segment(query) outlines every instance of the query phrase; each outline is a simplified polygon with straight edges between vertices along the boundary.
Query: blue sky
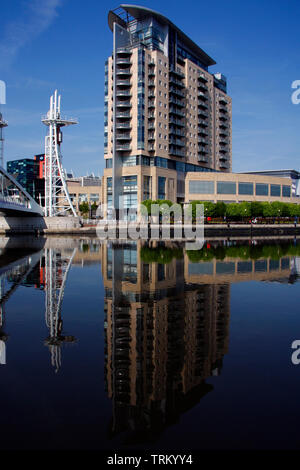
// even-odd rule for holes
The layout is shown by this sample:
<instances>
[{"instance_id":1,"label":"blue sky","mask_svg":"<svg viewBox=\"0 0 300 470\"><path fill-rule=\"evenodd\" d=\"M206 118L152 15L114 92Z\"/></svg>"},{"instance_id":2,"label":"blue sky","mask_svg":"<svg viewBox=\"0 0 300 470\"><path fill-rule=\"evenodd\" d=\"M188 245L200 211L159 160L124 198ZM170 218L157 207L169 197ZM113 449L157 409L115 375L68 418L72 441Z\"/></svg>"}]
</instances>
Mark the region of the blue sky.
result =
<instances>
[{"instance_id":1,"label":"blue sky","mask_svg":"<svg viewBox=\"0 0 300 470\"><path fill-rule=\"evenodd\" d=\"M104 164L103 145L104 60L112 52L112 35L107 24L108 10L116 8L118 3L84 0L11 0L1 5L0 52L0 79L7 83L7 104L1 108L10 125L5 131L5 160L30 157L43 151L46 128L41 124L41 116L49 109L49 97L56 87L62 94L62 111L66 116L79 118L79 124L64 130L63 154L65 167L79 175L90 173L102 174ZM212 73L220 71L227 76L229 93L233 101L233 171L240 171L285 168L299 169L300 141L300 105L293 105L291 101L291 82L300 78L299 26L300 0L244 0L215 0L211 2L190 1L140 1L136 3L156 10L165 15L213 57L218 64L211 68Z\"/></svg>"}]
</instances>

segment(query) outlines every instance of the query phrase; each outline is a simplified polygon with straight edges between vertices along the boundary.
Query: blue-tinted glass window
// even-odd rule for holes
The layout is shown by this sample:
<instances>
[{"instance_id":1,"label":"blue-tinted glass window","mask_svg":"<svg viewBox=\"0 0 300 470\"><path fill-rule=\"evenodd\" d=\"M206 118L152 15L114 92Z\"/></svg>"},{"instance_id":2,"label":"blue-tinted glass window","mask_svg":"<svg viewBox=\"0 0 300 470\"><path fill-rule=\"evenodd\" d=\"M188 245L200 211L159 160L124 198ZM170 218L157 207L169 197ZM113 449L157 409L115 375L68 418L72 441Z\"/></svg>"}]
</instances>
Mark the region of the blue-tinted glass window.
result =
<instances>
[{"instance_id":1,"label":"blue-tinted glass window","mask_svg":"<svg viewBox=\"0 0 300 470\"><path fill-rule=\"evenodd\" d=\"M214 181L203 181L191 180L189 183L189 192L192 194L214 194Z\"/></svg>"},{"instance_id":2,"label":"blue-tinted glass window","mask_svg":"<svg viewBox=\"0 0 300 470\"><path fill-rule=\"evenodd\" d=\"M290 186L284 185L282 187L282 196L285 197L291 197L291 190Z\"/></svg>"},{"instance_id":3,"label":"blue-tinted glass window","mask_svg":"<svg viewBox=\"0 0 300 470\"><path fill-rule=\"evenodd\" d=\"M264 196L268 196L269 195L269 191L268 184L260 183L256 183L256 195Z\"/></svg>"},{"instance_id":4,"label":"blue-tinted glass window","mask_svg":"<svg viewBox=\"0 0 300 470\"><path fill-rule=\"evenodd\" d=\"M269 186L271 186L270 195L273 196L280 196L280 185L276 185L272 184Z\"/></svg>"},{"instance_id":5,"label":"blue-tinted glass window","mask_svg":"<svg viewBox=\"0 0 300 470\"><path fill-rule=\"evenodd\" d=\"M240 182L239 185L239 194L242 195L253 195L253 183L244 182Z\"/></svg>"},{"instance_id":6,"label":"blue-tinted glass window","mask_svg":"<svg viewBox=\"0 0 300 470\"><path fill-rule=\"evenodd\" d=\"M218 181L217 184L217 193L220 194L236 194L236 184L235 182L225 181Z\"/></svg>"},{"instance_id":7,"label":"blue-tinted glass window","mask_svg":"<svg viewBox=\"0 0 300 470\"><path fill-rule=\"evenodd\" d=\"M165 199L165 188L166 178L164 177L159 176L158 179L158 199Z\"/></svg>"}]
</instances>

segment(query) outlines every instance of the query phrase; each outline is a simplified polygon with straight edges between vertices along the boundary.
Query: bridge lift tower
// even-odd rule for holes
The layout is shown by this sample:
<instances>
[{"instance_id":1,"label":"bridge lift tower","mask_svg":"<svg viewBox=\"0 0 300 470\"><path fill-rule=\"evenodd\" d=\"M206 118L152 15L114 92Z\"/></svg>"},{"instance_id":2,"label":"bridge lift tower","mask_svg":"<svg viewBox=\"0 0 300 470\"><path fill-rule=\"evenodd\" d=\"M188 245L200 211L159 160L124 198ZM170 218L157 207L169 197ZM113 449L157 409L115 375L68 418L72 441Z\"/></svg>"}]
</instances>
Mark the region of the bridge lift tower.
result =
<instances>
[{"instance_id":1,"label":"bridge lift tower","mask_svg":"<svg viewBox=\"0 0 300 470\"><path fill-rule=\"evenodd\" d=\"M3 118L1 111L0 113L0 166L3 167L4 163L4 144L3 129L5 126L6 128L8 124L7 123Z\"/></svg>"},{"instance_id":2,"label":"bridge lift tower","mask_svg":"<svg viewBox=\"0 0 300 470\"><path fill-rule=\"evenodd\" d=\"M49 132L45 139L45 216L52 217L65 214L70 211L76 217L76 213L70 198L62 166L62 157L60 148L62 141L62 127L77 124L77 120L62 118L60 109L61 97L55 89L54 95L50 96L50 108L46 116L42 118L42 122L49 127Z\"/></svg>"}]
</instances>

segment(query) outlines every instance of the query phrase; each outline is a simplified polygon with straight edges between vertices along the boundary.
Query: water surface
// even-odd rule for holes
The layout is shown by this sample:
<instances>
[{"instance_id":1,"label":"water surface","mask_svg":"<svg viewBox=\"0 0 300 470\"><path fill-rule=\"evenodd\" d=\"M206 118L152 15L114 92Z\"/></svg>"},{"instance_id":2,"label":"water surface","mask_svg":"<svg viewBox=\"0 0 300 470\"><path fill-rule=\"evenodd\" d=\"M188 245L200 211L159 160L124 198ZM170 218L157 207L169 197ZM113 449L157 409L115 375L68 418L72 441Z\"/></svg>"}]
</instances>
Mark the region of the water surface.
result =
<instances>
[{"instance_id":1,"label":"water surface","mask_svg":"<svg viewBox=\"0 0 300 470\"><path fill-rule=\"evenodd\" d=\"M179 449L272 449L299 448L300 440L300 365L293 365L291 343L300 338L299 285L300 249L295 240L209 241L201 251L186 251L183 243L101 242L97 239L61 238L0 238L0 282L1 296L0 363L2 418L0 448L5 449Z\"/></svg>"}]
</instances>

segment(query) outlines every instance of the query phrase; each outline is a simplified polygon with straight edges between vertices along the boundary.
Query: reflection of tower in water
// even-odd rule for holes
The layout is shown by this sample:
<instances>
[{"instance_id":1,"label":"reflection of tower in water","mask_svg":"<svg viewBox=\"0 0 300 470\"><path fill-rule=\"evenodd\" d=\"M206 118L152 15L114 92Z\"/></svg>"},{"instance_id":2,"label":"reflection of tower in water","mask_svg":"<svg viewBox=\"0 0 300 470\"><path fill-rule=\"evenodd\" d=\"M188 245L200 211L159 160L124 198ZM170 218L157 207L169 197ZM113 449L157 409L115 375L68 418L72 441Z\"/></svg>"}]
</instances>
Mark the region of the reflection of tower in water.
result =
<instances>
[{"instance_id":1,"label":"reflection of tower in water","mask_svg":"<svg viewBox=\"0 0 300 470\"><path fill-rule=\"evenodd\" d=\"M64 294L65 285L76 249L69 255L63 255L58 251L48 247L45 251L45 277L44 281L45 287L45 319L47 327L49 330L49 336L45 341L45 343L49 348L51 356L51 363L55 370L57 372L61 365L61 348L62 344L75 342L75 337L63 335L63 323L61 313L62 302Z\"/></svg>"},{"instance_id":2,"label":"reflection of tower in water","mask_svg":"<svg viewBox=\"0 0 300 470\"><path fill-rule=\"evenodd\" d=\"M165 264L141 261L139 244L132 243L125 246L107 245L103 247L103 274L106 290L106 369L107 391L113 403L113 414L110 429L111 435L131 430L130 443L152 438L170 424L177 421L180 415L197 404L203 396L213 389L212 385L205 383L208 376L220 374L222 366L222 359L227 350L229 318L229 305L230 289L229 284L193 285L186 284L184 278L184 259L174 259Z\"/></svg>"}]
</instances>

